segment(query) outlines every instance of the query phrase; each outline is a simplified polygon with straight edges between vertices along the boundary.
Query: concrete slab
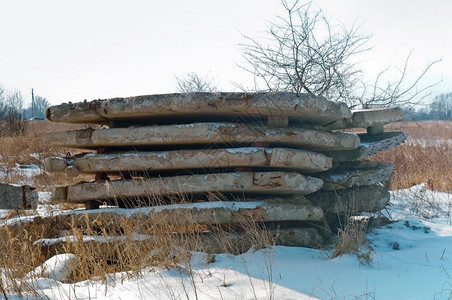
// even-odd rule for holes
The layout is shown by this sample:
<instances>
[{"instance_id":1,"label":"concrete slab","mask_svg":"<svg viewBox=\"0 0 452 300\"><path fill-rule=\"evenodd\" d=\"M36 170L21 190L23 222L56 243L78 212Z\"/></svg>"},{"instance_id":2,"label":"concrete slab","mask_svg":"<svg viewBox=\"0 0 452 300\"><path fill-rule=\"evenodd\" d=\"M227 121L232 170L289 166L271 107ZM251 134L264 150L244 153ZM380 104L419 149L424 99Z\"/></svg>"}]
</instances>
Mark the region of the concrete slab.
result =
<instances>
[{"instance_id":1,"label":"concrete slab","mask_svg":"<svg viewBox=\"0 0 452 300\"><path fill-rule=\"evenodd\" d=\"M359 138L356 134L324 131L304 128L269 128L261 126L253 126L244 124L222 123L192 123L194 124L171 125L100 129L91 129L61 132L54 132L45 134L45 143L50 146L67 147L86 149L109 148L119 148L136 149L142 147L164 147L173 149L186 147L207 148L232 148L259 143L274 147L300 148L306 150L347 150L356 149L359 145Z\"/></svg>"},{"instance_id":2,"label":"concrete slab","mask_svg":"<svg viewBox=\"0 0 452 300\"><path fill-rule=\"evenodd\" d=\"M322 190L337 190L350 188L354 186L373 185L382 182L387 181L392 173L393 169L393 164L387 163L350 161L352 162L339 163L335 168L325 172L315 174L314 176L325 181Z\"/></svg>"},{"instance_id":3,"label":"concrete slab","mask_svg":"<svg viewBox=\"0 0 452 300\"><path fill-rule=\"evenodd\" d=\"M269 231L276 236L276 245L299 247L321 248L325 244L324 240L317 230L313 228L288 228L284 229L281 229L277 231Z\"/></svg>"},{"instance_id":4,"label":"concrete slab","mask_svg":"<svg viewBox=\"0 0 452 300\"><path fill-rule=\"evenodd\" d=\"M102 181L85 183L80 183L70 186L65 186L56 188L54 197L56 201L65 202L75 202L98 201L120 199L132 199L141 197L145 197L152 201L166 195L177 195L203 193L224 193L243 194L247 195L254 194L259 194L263 195L270 194L286 195L297 194L309 194L318 190L323 186L323 180L306 176L296 173L274 172L237 172L235 173L221 173L201 175L187 175L170 177L135 180Z\"/></svg>"},{"instance_id":5,"label":"concrete slab","mask_svg":"<svg viewBox=\"0 0 452 300\"><path fill-rule=\"evenodd\" d=\"M384 133L375 135L359 134L358 135L361 141L360 145L355 149L351 150L327 151L322 151L320 152L334 159L332 160L338 162L351 161L361 159L371 156L377 153L391 149L399 145L405 141L407 137L405 133L401 132L384 132Z\"/></svg>"},{"instance_id":6,"label":"concrete slab","mask_svg":"<svg viewBox=\"0 0 452 300\"><path fill-rule=\"evenodd\" d=\"M4 184L0 184L0 209L15 209L19 210L26 209L33 209L37 208L38 200L38 195L36 191L35 193L35 188L25 185L22 186L18 185Z\"/></svg>"},{"instance_id":7,"label":"concrete slab","mask_svg":"<svg viewBox=\"0 0 452 300\"><path fill-rule=\"evenodd\" d=\"M332 191L321 191L305 196L307 200L311 202L315 205L321 207L326 214L345 214L349 216L362 212L373 212L382 210L390 201L390 194L383 186L377 185L373 185L369 186L363 186L340 190Z\"/></svg>"},{"instance_id":8,"label":"concrete slab","mask_svg":"<svg viewBox=\"0 0 452 300\"><path fill-rule=\"evenodd\" d=\"M309 123L323 124L340 119L351 117L351 112L345 103L328 101L324 98L306 94L299 94L283 92L275 93L196 93L151 95L121 98L116 98L86 102L63 104L49 107L46 112L46 119L57 122L93 124L114 124L114 121L137 121L152 124L178 123L222 120L237 121L237 119L245 119L250 120L261 117L287 117L291 119L300 119Z\"/></svg>"},{"instance_id":9,"label":"concrete slab","mask_svg":"<svg viewBox=\"0 0 452 300\"><path fill-rule=\"evenodd\" d=\"M352 115L351 118L346 118L333 122L329 124L326 124L325 129L331 130L335 129L358 128L378 127L387 124L400 121L403 119L403 113L400 107L391 107L389 108L376 108L370 109L356 110L352 111Z\"/></svg>"},{"instance_id":10,"label":"concrete slab","mask_svg":"<svg viewBox=\"0 0 452 300\"><path fill-rule=\"evenodd\" d=\"M164 232L164 228L156 228L160 226L209 225L236 224L248 224L258 222L301 221L320 222L324 221L324 214L322 210L308 202L297 202L271 199L269 200L234 201L220 201L187 203L127 209L115 208L102 208L94 210L80 210L65 212L63 214L41 218L42 223L51 222L68 226L66 228L62 227L58 230L71 230L71 226L77 228L86 226L88 221L94 227L104 228L113 226L117 226L116 231L125 221L139 233L145 234L145 230L155 229Z\"/></svg>"},{"instance_id":11,"label":"concrete slab","mask_svg":"<svg viewBox=\"0 0 452 300\"><path fill-rule=\"evenodd\" d=\"M80 248L79 243L84 243L88 249L95 249L97 257L101 257L110 258L123 252L132 249L155 249L157 253L162 244L167 245L171 245L177 255L178 251L185 254L184 251L197 251L214 254L222 253L239 254L246 252L253 247L258 249L262 247L268 247L274 244L278 245L317 248L321 248L324 242L319 233L313 228L294 228L292 229L270 230L263 233L255 232L228 232L224 231L220 232L188 233L152 236L141 236L138 238L131 239L125 236L83 236L83 241L77 237L70 235L56 239L42 239L35 242L34 246L39 247L42 254L47 258L59 253L68 253Z\"/></svg>"},{"instance_id":12,"label":"concrete slab","mask_svg":"<svg viewBox=\"0 0 452 300\"><path fill-rule=\"evenodd\" d=\"M98 172L114 173L139 171L154 172L169 170L184 170L226 168L246 167L251 168L263 168L270 169L274 168L310 172L326 171L332 167L332 159L322 154L301 150L285 148L277 148L248 147L244 148L210 149L146 152L92 153L72 158L50 158L45 160L45 167L47 172L64 172L77 176L81 173L88 174L94 174Z\"/></svg>"}]
</instances>

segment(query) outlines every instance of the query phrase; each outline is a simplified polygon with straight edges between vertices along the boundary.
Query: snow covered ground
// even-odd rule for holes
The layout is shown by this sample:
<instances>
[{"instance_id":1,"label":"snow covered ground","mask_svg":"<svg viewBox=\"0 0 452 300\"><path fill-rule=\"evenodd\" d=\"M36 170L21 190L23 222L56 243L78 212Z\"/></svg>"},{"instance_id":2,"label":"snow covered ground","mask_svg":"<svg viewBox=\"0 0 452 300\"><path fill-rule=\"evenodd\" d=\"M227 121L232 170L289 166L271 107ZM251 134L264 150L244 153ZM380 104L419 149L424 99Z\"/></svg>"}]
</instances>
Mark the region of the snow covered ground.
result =
<instances>
[{"instance_id":1,"label":"snow covered ground","mask_svg":"<svg viewBox=\"0 0 452 300\"><path fill-rule=\"evenodd\" d=\"M44 172L43 168L37 165L23 165L17 164L13 169L6 168L0 165L0 177L3 181L10 182L9 178L13 178L15 179L14 183L21 185L33 185L33 178L38 175L42 174Z\"/></svg>"},{"instance_id":2,"label":"snow covered ground","mask_svg":"<svg viewBox=\"0 0 452 300\"><path fill-rule=\"evenodd\" d=\"M152 268L144 269L139 276L128 278L127 274L112 274L107 281L92 280L68 284L62 282L67 274L62 266L68 266L68 259L76 259L68 254L52 258L45 264L47 278L29 280L45 298L58 299L237 299L452 299L452 231L451 220L452 194L429 191L421 184L410 189L392 192L392 205L386 213L398 221L372 231L368 236L372 250L372 262L362 263L354 253L331 259L332 250L319 250L304 248L278 246L274 248L248 252L238 256L224 254L213 257L203 253L193 253L192 263L167 270ZM9 299L19 299L14 295L9 295Z\"/></svg>"}]
</instances>

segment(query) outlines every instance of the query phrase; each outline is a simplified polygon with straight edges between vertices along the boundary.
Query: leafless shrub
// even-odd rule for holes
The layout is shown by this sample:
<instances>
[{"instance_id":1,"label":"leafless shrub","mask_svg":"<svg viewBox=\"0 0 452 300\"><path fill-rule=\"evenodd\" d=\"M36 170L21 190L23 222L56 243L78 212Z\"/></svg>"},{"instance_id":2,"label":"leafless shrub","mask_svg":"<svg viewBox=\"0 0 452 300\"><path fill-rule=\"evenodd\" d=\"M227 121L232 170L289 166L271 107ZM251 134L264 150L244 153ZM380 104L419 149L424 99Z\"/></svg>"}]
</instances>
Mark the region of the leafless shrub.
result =
<instances>
[{"instance_id":1,"label":"leafless shrub","mask_svg":"<svg viewBox=\"0 0 452 300\"><path fill-rule=\"evenodd\" d=\"M4 91L5 91L3 86L0 83L0 120L4 118L5 114L6 114L7 106L5 102Z\"/></svg>"},{"instance_id":2,"label":"leafless shrub","mask_svg":"<svg viewBox=\"0 0 452 300\"><path fill-rule=\"evenodd\" d=\"M217 88L213 81L213 79L205 78L200 77L197 73L191 72L182 77L176 77L177 85L177 91L181 93L207 92L216 92Z\"/></svg>"},{"instance_id":3,"label":"leafless shrub","mask_svg":"<svg viewBox=\"0 0 452 300\"><path fill-rule=\"evenodd\" d=\"M6 103L1 105L4 107L0 107L0 112L3 116L1 127L2 127L1 135L14 135L23 134L25 130L26 126L26 121L24 116L23 105L23 98L21 92L17 90L13 92L6 95Z\"/></svg>"},{"instance_id":4,"label":"leafless shrub","mask_svg":"<svg viewBox=\"0 0 452 300\"><path fill-rule=\"evenodd\" d=\"M242 66L243 69L253 74L255 78L255 89L271 91L291 91L297 93L307 93L319 96L323 96L334 101L339 100L345 102L350 106L360 106L364 108L412 104L422 100L429 94L429 89L437 83L422 85L426 74L429 69L440 60L431 61L410 83L408 79L411 52L407 57L403 66L395 69L399 71L398 80L383 82L384 78L394 69L390 66L382 70L372 82L366 82L363 77L359 56L372 50L369 44L370 36L359 33L360 26L355 24L348 28L340 22L328 18L325 12L314 7L311 3L307 3L297 0L293 2L282 0L281 2L286 14L282 16L277 16L276 21L270 23L268 31L269 39L264 42L245 36L249 43L241 44L247 64Z\"/></svg>"}]
</instances>

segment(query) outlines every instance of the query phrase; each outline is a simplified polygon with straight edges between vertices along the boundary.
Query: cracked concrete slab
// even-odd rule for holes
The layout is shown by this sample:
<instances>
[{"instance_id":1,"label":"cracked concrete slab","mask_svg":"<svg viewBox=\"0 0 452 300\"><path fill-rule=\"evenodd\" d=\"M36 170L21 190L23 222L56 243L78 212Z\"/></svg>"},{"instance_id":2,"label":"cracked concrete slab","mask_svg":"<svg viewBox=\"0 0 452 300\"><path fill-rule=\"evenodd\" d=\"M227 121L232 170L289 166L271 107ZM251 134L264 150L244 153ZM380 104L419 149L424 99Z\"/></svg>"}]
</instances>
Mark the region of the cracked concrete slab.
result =
<instances>
[{"instance_id":1,"label":"cracked concrete slab","mask_svg":"<svg viewBox=\"0 0 452 300\"><path fill-rule=\"evenodd\" d=\"M277 92L273 93L195 93L150 95L122 98L115 98L85 102L63 104L49 107L46 112L47 119L56 122L92 124L103 124L114 125L114 121L142 122L150 124L164 124L170 122L174 123L224 120L223 121L251 120L261 117L288 117L289 119L302 120L307 123L324 124L340 119L351 117L351 112L345 103L329 101L324 98L306 94L300 94L285 92Z\"/></svg>"},{"instance_id":2,"label":"cracked concrete slab","mask_svg":"<svg viewBox=\"0 0 452 300\"><path fill-rule=\"evenodd\" d=\"M300 148L306 150L350 150L359 147L359 137L353 133L332 132L302 128L291 127L287 128L271 128L244 124L222 123L193 123L191 124L152 126L100 129L90 129L60 132L53 132L45 134L45 143L50 146L66 147L86 149L109 148L125 148L132 150L141 147L168 147L173 149L186 147L207 148L233 148L247 145L264 144L273 147L279 147Z\"/></svg>"},{"instance_id":3,"label":"cracked concrete slab","mask_svg":"<svg viewBox=\"0 0 452 300\"><path fill-rule=\"evenodd\" d=\"M340 129L353 128L361 128L376 127L395 122L401 121L403 118L403 113L400 107L391 107L389 108L376 108L370 109L356 110L352 111L352 114L351 118L346 118L334 121L329 124L325 124L324 128L328 130Z\"/></svg>"},{"instance_id":4,"label":"cracked concrete slab","mask_svg":"<svg viewBox=\"0 0 452 300\"><path fill-rule=\"evenodd\" d=\"M370 135L363 133L358 134L361 141L360 145L356 149L350 150L326 151L319 151L329 157L333 158L333 161L339 162L350 161L361 159L368 157L380 152L388 150L394 148L399 145L405 141L407 137L405 133L401 132L385 132L380 134L374 135Z\"/></svg>"},{"instance_id":5,"label":"cracked concrete slab","mask_svg":"<svg viewBox=\"0 0 452 300\"><path fill-rule=\"evenodd\" d=\"M346 189L331 191L319 191L305 196L307 200L313 203L313 204L322 208L325 214L345 214L349 217L361 212L373 212L382 210L390 201L390 194L383 185L372 185L370 186L363 186Z\"/></svg>"},{"instance_id":6,"label":"cracked concrete slab","mask_svg":"<svg viewBox=\"0 0 452 300\"><path fill-rule=\"evenodd\" d=\"M91 153L71 158L48 158L45 162L45 169L49 172L63 172L77 176L81 173L88 174L94 174L98 172L115 173L140 171L149 172L154 172L170 170L204 170L219 168L236 168L240 167L272 169L276 168L308 172L317 172L329 170L332 165L332 159L319 153L295 149L283 148L246 147L246 148L210 149L136 152L102 153Z\"/></svg>"},{"instance_id":7,"label":"cracked concrete slab","mask_svg":"<svg viewBox=\"0 0 452 300\"><path fill-rule=\"evenodd\" d=\"M312 193L320 189L323 185L323 181L314 177L304 176L298 173L274 172L237 172L233 173L219 173L200 175L187 175L158 178L153 178L138 180L125 180L84 182L69 186L58 187L56 188L54 197L56 201L65 202L75 202L98 201L117 199L126 199L142 197L147 197L151 200L167 195L178 195L202 193L229 193L247 195L256 194L265 195L269 194L276 195L307 194Z\"/></svg>"},{"instance_id":8,"label":"cracked concrete slab","mask_svg":"<svg viewBox=\"0 0 452 300\"><path fill-rule=\"evenodd\" d=\"M349 188L354 186L373 185L378 183L387 181L392 173L394 165L389 163L351 161L353 162L339 163L335 168L325 172L314 174L315 177L320 178L325 181L322 190L337 190Z\"/></svg>"}]
</instances>

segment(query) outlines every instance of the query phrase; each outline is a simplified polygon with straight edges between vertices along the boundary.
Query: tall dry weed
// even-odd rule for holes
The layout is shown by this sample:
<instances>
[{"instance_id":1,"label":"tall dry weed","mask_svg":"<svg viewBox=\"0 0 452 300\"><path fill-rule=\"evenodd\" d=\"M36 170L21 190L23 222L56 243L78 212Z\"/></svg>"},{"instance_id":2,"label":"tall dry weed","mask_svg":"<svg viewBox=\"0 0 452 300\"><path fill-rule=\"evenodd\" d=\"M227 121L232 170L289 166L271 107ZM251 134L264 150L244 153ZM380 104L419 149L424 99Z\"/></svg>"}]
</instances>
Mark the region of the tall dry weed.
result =
<instances>
[{"instance_id":1,"label":"tall dry weed","mask_svg":"<svg viewBox=\"0 0 452 300\"><path fill-rule=\"evenodd\" d=\"M372 156L370 160L375 161L389 162L395 165L394 172L390 182L390 190L404 189L420 183L426 183L431 190L448 191L452 190L452 122L421 122L413 123L403 123L391 124L387 130L402 131L406 132L408 136L406 143L395 148Z\"/></svg>"},{"instance_id":2,"label":"tall dry weed","mask_svg":"<svg viewBox=\"0 0 452 300\"><path fill-rule=\"evenodd\" d=\"M0 182L15 184L23 182L28 175L24 172L20 172L20 168L41 168L33 180L34 186L41 190L50 190L54 184L75 183L75 179L69 177L64 174L53 175L43 171L43 159L55 156L59 157L64 156L68 153L77 152L72 149L65 149L52 147L44 143L44 136L47 132L71 130L83 127L79 125L63 124L59 124L46 121L26 121L29 123L22 134L10 136L0 136Z\"/></svg>"},{"instance_id":3,"label":"tall dry weed","mask_svg":"<svg viewBox=\"0 0 452 300\"><path fill-rule=\"evenodd\" d=\"M190 215L185 216L188 225L177 225L179 220L171 220L171 217L151 220L145 213L133 219L117 214L106 214L91 218L85 213L62 217L36 218L34 222L24 222L0 227L0 252L5 254L0 260L0 269L6 270L8 274L1 283L1 288L11 292L33 296L36 292L26 279L30 271L39 266L47 259L60 253L73 253L77 258L77 263L73 269L70 281L75 282L94 278L105 280L113 273L120 273L116 279L120 281L139 275L144 268L151 267L182 269L192 277L192 251L198 251L214 253L242 253L253 247L257 249L274 246L276 237L265 232L253 218L237 217L237 223L228 225L227 231L222 224L197 225L195 217ZM214 261L214 256L209 256L205 264ZM269 252L268 265L271 266L271 252Z\"/></svg>"}]
</instances>

